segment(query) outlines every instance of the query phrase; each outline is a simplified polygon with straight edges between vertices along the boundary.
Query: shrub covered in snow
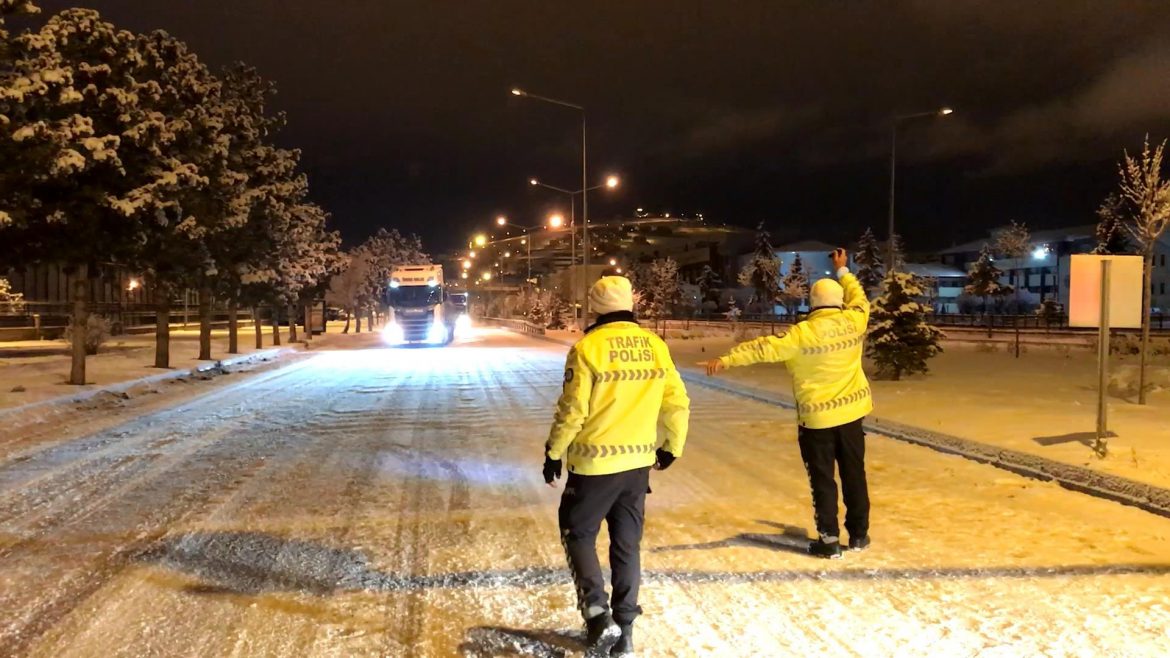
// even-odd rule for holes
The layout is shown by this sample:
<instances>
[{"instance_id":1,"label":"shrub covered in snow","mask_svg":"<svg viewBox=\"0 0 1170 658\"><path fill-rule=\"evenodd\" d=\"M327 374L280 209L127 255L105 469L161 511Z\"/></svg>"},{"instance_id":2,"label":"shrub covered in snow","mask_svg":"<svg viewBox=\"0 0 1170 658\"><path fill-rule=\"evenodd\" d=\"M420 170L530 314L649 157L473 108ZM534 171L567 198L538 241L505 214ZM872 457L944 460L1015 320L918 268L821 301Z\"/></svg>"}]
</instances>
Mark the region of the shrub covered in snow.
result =
<instances>
[{"instance_id":1,"label":"shrub covered in snow","mask_svg":"<svg viewBox=\"0 0 1170 658\"><path fill-rule=\"evenodd\" d=\"M878 376L897 380L907 374L924 373L928 372L927 361L942 351L939 341L944 335L927 321L927 308L917 301L923 294L918 278L908 273L895 271L888 274L883 281L881 296L874 302L866 351L878 368Z\"/></svg>"},{"instance_id":2,"label":"shrub covered in snow","mask_svg":"<svg viewBox=\"0 0 1170 658\"><path fill-rule=\"evenodd\" d=\"M88 317L84 341L86 355L95 355L111 334L112 324L110 320L97 314L90 314ZM67 342L73 342L73 327L71 323L65 330L64 337Z\"/></svg>"},{"instance_id":3,"label":"shrub covered in snow","mask_svg":"<svg viewBox=\"0 0 1170 658\"><path fill-rule=\"evenodd\" d=\"M18 315L24 313L23 295L12 290L9 282L6 278L0 277L0 314L7 314Z\"/></svg>"}]
</instances>

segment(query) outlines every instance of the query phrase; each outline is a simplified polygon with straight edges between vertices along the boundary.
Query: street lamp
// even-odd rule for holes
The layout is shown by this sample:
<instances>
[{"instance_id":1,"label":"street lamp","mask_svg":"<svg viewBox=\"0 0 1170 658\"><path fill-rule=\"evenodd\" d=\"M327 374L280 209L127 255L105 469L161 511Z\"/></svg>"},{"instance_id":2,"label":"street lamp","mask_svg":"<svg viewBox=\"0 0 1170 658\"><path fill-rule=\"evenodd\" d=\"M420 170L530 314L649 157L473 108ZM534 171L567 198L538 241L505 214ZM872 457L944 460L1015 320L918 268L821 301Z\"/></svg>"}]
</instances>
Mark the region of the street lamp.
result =
<instances>
[{"instance_id":1,"label":"street lamp","mask_svg":"<svg viewBox=\"0 0 1170 658\"><path fill-rule=\"evenodd\" d=\"M529 185L545 188L565 195L570 198L570 219L569 224L571 231L571 265L575 268L576 260L575 199L576 195L582 195L584 201L585 193L603 188L614 189L620 185L620 178L615 175L608 175L603 183L577 190L572 190L547 184L534 177L529 179ZM587 235L583 239L584 261L586 276L583 277L582 296L586 298L587 304L587 278L589 253ZM574 302L577 295L576 274L575 270L571 274L570 288ZM587 234L587 226L583 226L583 234Z\"/></svg>"},{"instance_id":2,"label":"street lamp","mask_svg":"<svg viewBox=\"0 0 1170 658\"><path fill-rule=\"evenodd\" d=\"M490 281L492 278L492 273L489 271L485 271L482 275L482 279L485 281Z\"/></svg>"},{"instance_id":3,"label":"street lamp","mask_svg":"<svg viewBox=\"0 0 1170 658\"><path fill-rule=\"evenodd\" d=\"M887 256L886 265L888 271L892 271L895 266L894 258L895 210L896 147L897 141L897 130L900 122L919 118L948 116L954 112L953 108L945 106L936 110L894 116L891 122L890 183L888 209Z\"/></svg>"},{"instance_id":4,"label":"street lamp","mask_svg":"<svg viewBox=\"0 0 1170 658\"><path fill-rule=\"evenodd\" d=\"M482 248L486 245L487 241L487 237L482 234L478 234L480 235L475 236L474 241L475 245Z\"/></svg>"},{"instance_id":5,"label":"street lamp","mask_svg":"<svg viewBox=\"0 0 1170 658\"><path fill-rule=\"evenodd\" d=\"M552 228L561 228L564 224L564 219L562 215L558 214L552 214L548 219L548 225Z\"/></svg>"},{"instance_id":6,"label":"street lamp","mask_svg":"<svg viewBox=\"0 0 1170 658\"><path fill-rule=\"evenodd\" d=\"M514 88L510 91L512 95L572 109L581 113L581 174L583 239L585 252L584 261L585 270L588 271L589 259L588 215L587 204L588 173L587 158L587 129L586 112L583 106L565 101L533 94L519 88ZM585 295L585 311L587 316L589 311L588 295Z\"/></svg>"}]
</instances>

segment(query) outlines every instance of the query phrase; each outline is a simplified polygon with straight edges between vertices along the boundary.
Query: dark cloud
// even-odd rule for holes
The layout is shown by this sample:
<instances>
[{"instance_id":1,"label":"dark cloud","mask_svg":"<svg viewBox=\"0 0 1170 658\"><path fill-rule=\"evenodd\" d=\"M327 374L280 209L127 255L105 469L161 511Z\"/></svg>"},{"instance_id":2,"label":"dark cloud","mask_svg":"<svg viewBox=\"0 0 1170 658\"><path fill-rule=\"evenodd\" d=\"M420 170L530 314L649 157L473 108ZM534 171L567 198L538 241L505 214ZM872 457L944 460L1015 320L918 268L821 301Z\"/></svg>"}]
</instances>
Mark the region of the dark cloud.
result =
<instances>
[{"instance_id":1,"label":"dark cloud","mask_svg":"<svg viewBox=\"0 0 1170 658\"><path fill-rule=\"evenodd\" d=\"M899 213L925 227L945 214L970 227L1027 210L1055 221L1091 212L1121 150L1149 131L1156 138L1170 134L1169 70L1170 4L1167 0L1086 2L1063 0L908 0L829 2L786 0L600 0L567 4L534 0L338 0L204 0L200 2L145 2L141 0L42 0L48 12L81 1L131 29L164 28L187 40L213 64L246 59L280 85L279 104L291 116L284 142L303 147L315 192L347 234L357 237L384 223L422 232L430 241L450 240L500 211L533 222L557 199L522 185L530 174L565 183L578 180L578 119L573 112L511 98L505 91L517 83L588 107L594 171L619 170L628 182L620 193L591 200L591 212L609 215L638 205L702 210L709 215L750 224L763 216L819 232L828 220L853 229L883 216L891 115L953 104L958 111L948 119L908 123L899 138L909 186Z\"/></svg>"}]
</instances>

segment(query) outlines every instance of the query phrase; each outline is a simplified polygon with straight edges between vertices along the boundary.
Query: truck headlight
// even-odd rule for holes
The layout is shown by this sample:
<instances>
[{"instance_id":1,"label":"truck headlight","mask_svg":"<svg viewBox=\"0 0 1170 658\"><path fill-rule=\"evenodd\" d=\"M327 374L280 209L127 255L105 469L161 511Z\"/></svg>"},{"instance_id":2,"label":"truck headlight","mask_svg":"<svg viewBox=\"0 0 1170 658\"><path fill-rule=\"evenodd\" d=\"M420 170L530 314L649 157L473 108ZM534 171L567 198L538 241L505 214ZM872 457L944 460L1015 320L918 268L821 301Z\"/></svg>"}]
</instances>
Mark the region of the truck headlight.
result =
<instances>
[{"instance_id":1,"label":"truck headlight","mask_svg":"<svg viewBox=\"0 0 1170 658\"><path fill-rule=\"evenodd\" d=\"M447 330L445 325L441 322L432 322L428 329L427 338L427 342L434 344L441 344L447 341Z\"/></svg>"},{"instance_id":2,"label":"truck headlight","mask_svg":"<svg viewBox=\"0 0 1170 658\"><path fill-rule=\"evenodd\" d=\"M399 345L405 343L405 336L403 328L395 322L391 322L382 330L382 337L385 343L392 345Z\"/></svg>"},{"instance_id":3,"label":"truck headlight","mask_svg":"<svg viewBox=\"0 0 1170 658\"><path fill-rule=\"evenodd\" d=\"M470 330L472 325L470 316L465 313L459 315L456 321L455 327L457 335L465 335L468 330Z\"/></svg>"}]
</instances>

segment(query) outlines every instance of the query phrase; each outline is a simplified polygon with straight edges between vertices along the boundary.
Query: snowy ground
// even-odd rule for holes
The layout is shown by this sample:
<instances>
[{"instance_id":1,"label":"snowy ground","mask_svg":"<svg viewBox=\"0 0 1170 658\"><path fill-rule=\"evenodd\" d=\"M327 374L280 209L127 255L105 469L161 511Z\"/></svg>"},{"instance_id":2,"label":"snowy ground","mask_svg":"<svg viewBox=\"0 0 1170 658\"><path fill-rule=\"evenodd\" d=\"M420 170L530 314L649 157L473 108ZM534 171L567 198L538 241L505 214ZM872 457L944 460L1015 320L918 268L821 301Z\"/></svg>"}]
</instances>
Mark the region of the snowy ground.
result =
<instances>
[{"instance_id":1,"label":"snowy ground","mask_svg":"<svg viewBox=\"0 0 1170 658\"><path fill-rule=\"evenodd\" d=\"M560 383L564 347L486 329L472 340L447 349L377 349L370 337L347 340L348 350L321 351L284 368L261 372L178 405L95 431L74 428L54 440L0 439L0 656L563 656L575 652L578 623L554 523L558 494L540 481L540 452ZM838 562L817 561L800 554L801 534L811 525L807 483L794 444L791 412L695 388L693 434L686 454L670 471L654 474L642 557L646 576L638 635L643 656L1164 656L1170 654L1170 520L879 437L871 437L869 460L874 507L873 549Z\"/></svg>"},{"instance_id":2,"label":"snowy ground","mask_svg":"<svg viewBox=\"0 0 1170 658\"><path fill-rule=\"evenodd\" d=\"M1114 356L1110 391L1109 428L1116 436L1110 440L1111 455L1099 460L1089 447L1096 429L1097 375L1095 352L1032 347L1018 358L1002 348L992 351L968 345L948 343L943 354L929 362L931 374L898 381L873 381L876 417L1108 472L1170 489L1170 371L1170 363L1165 356L1156 358L1149 372L1153 388L1146 407L1134 404L1137 378L1136 357ZM791 395L791 379L781 364L731 369L724 375L728 380ZM680 366L698 368L699 362L722 355L733 343L727 337L695 340L670 340L671 350Z\"/></svg>"}]
</instances>

